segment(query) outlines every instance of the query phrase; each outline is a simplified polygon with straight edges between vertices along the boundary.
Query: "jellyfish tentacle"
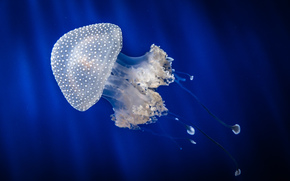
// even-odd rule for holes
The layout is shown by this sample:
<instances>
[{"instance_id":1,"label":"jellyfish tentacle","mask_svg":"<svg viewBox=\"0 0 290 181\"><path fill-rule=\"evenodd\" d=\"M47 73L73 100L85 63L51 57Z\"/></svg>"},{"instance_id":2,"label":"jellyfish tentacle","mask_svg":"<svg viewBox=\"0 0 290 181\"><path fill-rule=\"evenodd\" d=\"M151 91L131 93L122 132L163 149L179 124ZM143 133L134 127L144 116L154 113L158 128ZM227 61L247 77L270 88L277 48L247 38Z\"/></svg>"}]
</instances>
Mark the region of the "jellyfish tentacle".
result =
<instances>
[{"instance_id":1,"label":"jellyfish tentacle","mask_svg":"<svg viewBox=\"0 0 290 181\"><path fill-rule=\"evenodd\" d=\"M137 128L140 130L144 132L147 132L153 135L162 137L167 138L168 138L175 143L177 147L181 150L183 149L177 142L176 140L188 139L187 138L177 137L170 136L170 135L166 133L166 131L162 128L161 124L160 127L163 133L158 133L149 129L145 128L145 127L141 125Z\"/></svg>"},{"instance_id":2,"label":"jellyfish tentacle","mask_svg":"<svg viewBox=\"0 0 290 181\"><path fill-rule=\"evenodd\" d=\"M196 142L194 140L190 139L188 139L192 144L196 144Z\"/></svg>"},{"instance_id":3,"label":"jellyfish tentacle","mask_svg":"<svg viewBox=\"0 0 290 181\"><path fill-rule=\"evenodd\" d=\"M191 123L193 127L194 127L205 136L211 141L223 150L230 158L234 163L236 167L235 176L237 176L241 174L241 171L236 160L235 159L229 152L228 150L224 148L221 144L216 141L207 134L197 126L195 124ZM167 113L172 116L173 116L175 120L176 120L182 124L188 125L187 124L180 120L184 120L186 119L182 118L178 115L174 113L170 112ZM188 139L192 144L196 144L196 142L190 139Z\"/></svg>"},{"instance_id":4,"label":"jellyfish tentacle","mask_svg":"<svg viewBox=\"0 0 290 181\"><path fill-rule=\"evenodd\" d=\"M184 126L187 131L188 134L190 135L194 135L195 133L195 129L191 126L187 124L183 123L185 122L180 121L178 117L174 117L175 120Z\"/></svg>"},{"instance_id":5,"label":"jellyfish tentacle","mask_svg":"<svg viewBox=\"0 0 290 181\"><path fill-rule=\"evenodd\" d=\"M195 130L192 126L188 126L187 124L187 133L190 135L194 135L195 134Z\"/></svg>"},{"instance_id":6,"label":"jellyfish tentacle","mask_svg":"<svg viewBox=\"0 0 290 181\"><path fill-rule=\"evenodd\" d=\"M176 70L174 74L175 77L175 81L180 87L191 95L211 116L221 124L226 127L230 128L233 132L233 133L237 135L238 134L239 134L241 130L239 124L231 125L227 124L223 121L220 119L215 115L200 101L195 94L194 94L189 90L183 86L180 82L182 81L186 81L186 79L181 77L176 74L177 73Z\"/></svg>"},{"instance_id":7,"label":"jellyfish tentacle","mask_svg":"<svg viewBox=\"0 0 290 181\"><path fill-rule=\"evenodd\" d=\"M188 76L190 80L193 80L194 78L194 76L189 74L185 72L178 71L174 69L173 68L173 72L174 72L178 74L182 74ZM182 78L178 76L178 77L182 79L182 81L186 81L186 79Z\"/></svg>"}]
</instances>

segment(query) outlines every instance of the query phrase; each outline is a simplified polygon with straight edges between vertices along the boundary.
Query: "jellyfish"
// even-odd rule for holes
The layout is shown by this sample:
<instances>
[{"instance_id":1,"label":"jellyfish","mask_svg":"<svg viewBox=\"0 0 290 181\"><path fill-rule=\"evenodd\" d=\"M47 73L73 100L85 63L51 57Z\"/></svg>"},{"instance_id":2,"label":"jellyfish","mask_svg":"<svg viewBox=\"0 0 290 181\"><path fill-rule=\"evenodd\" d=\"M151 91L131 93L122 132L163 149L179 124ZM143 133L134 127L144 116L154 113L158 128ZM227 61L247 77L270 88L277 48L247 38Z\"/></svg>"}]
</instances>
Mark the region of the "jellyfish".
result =
<instances>
[{"instance_id":1,"label":"jellyfish","mask_svg":"<svg viewBox=\"0 0 290 181\"><path fill-rule=\"evenodd\" d=\"M111 116L111 120L115 122L115 125L121 128L140 129L140 125L157 122L158 117L169 115L173 117L185 127L189 135L194 135L195 131L194 127L225 151L236 164L235 176L240 175L241 172L234 158L218 143L206 134L197 126L185 124L181 117L173 113L167 109L161 96L157 91L158 86L167 86L172 83L177 83L181 88L187 92L213 117L223 125L232 129L235 134L240 133L240 128L238 124L232 126L225 123L218 118L203 104L198 99L193 93L183 86L181 82L186 80L183 76L185 73L179 72L172 69L173 58L169 57L159 46L151 45L150 50L142 56L138 57L130 57L120 52L122 48L122 31L118 26L110 23L99 23L78 28L70 31L57 40L52 50L51 57L51 66L53 74L59 87L65 98L72 107L79 111L85 111L97 103L102 98L106 99L112 105L114 113ZM195 140L189 139L192 144L196 144ZM190 76L191 81L194 78Z\"/></svg>"}]
</instances>

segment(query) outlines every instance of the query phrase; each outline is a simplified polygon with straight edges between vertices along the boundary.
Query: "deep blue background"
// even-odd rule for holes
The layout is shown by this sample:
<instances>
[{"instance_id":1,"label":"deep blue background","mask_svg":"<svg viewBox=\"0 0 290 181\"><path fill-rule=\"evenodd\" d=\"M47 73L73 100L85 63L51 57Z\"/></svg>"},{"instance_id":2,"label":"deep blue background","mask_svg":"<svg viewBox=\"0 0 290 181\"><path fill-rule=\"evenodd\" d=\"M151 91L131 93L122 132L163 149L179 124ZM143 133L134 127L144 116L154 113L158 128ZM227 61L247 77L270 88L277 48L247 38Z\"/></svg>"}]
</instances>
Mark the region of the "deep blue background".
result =
<instances>
[{"instance_id":1,"label":"deep blue background","mask_svg":"<svg viewBox=\"0 0 290 181\"><path fill-rule=\"evenodd\" d=\"M285 1L264 1L202 0L198 1L180 0L147 0L129 1L107 0L41 0L0 0L0 102L0 180L170 180L285 180L289 179L290 163L289 133L290 109L289 97L290 33L289 5ZM158 89L170 111L182 115L196 124L227 148L234 155L242 170L242 175L238 178L233 177L234 164L221 150L198 132L193 138L199 144L193 145L184 140L179 140L176 145L172 140L144 132L118 128L109 118L113 112L110 104L103 99L86 112L78 112L69 105L62 94L53 76L50 65L50 54L55 41L65 33L77 27L102 22L109 22L119 25L123 32L123 53L133 56L138 56L147 52L152 43L159 45L174 59L173 66L176 70L187 72L194 75L195 79L184 84L192 91L217 115L228 123L239 123L242 127L241 135L236 136L216 122L187 94L175 84ZM186 136L182 127L165 117L149 129L161 126L172 136ZM184 149L179 151L178 145Z\"/></svg>"}]
</instances>

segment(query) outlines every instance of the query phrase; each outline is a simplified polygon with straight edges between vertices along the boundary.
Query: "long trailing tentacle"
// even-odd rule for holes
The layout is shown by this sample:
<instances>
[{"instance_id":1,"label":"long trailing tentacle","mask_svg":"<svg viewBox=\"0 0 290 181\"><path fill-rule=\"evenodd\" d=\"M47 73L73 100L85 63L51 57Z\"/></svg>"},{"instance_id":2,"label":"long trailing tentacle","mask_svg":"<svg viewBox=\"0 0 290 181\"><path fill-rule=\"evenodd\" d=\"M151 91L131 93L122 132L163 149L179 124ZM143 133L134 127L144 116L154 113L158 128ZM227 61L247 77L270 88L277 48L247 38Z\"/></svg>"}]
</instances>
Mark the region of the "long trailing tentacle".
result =
<instances>
[{"instance_id":1,"label":"long trailing tentacle","mask_svg":"<svg viewBox=\"0 0 290 181\"><path fill-rule=\"evenodd\" d=\"M228 150L226 149L219 143L212 138L197 126L191 122L190 124L205 136L211 141L223 150L230 158L234 163L236 167L235 176L237 176L241 174L241 171L239 167L237 162L234 157L230 154ZM190 134L192 132L187 131L190 130L195 130L189 125L188 125L179 119L185 120L185 119L174 113L170 112L169 111L169 115L173 116L175 120L179 122L184 125L187 125L185 126L190 129L186 129L188 130L186 131ZM191 143L196 144L196 142L190 139L188 139ZM192 131L193 133L195 132L193 131Z\"/></svg>"},{"instance_id":2,"label":"long trailing tentacle","mask_svg":"<svg viewBox=\"0 0 290 181\"><path fill-rule=\"evenodd\" d=\"M239 124L231 125L229 125L224 122L212 113L198 98L198 97L189 90L182 85L181 82L182 81L186 81L186 79L179 76L178 74L185 74L189 76L191 81L192 79L193 81L193 76L190 75L186 73L175 71L174 70L175 81L179 86L193 97L207 112L216 120L221 124L225 126L226 127L230 128L233 132L235 134L239 134L241 130Z\"/></svg>"}]
</instances>

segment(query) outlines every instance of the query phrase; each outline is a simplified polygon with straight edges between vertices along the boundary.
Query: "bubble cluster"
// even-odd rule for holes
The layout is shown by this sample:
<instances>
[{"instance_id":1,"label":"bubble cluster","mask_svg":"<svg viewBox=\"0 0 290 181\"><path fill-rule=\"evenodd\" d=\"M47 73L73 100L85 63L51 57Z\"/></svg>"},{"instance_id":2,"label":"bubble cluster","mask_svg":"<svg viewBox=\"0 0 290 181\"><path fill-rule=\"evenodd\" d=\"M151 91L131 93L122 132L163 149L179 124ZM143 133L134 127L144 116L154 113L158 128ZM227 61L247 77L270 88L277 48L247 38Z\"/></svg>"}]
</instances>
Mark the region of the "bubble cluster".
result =
<instances>
[{"instance_id":1,"label":"bubble cluster","mask_svg":"<svg viewBox=\"0 0 290 181\"><path fill-rule=\"evenodd\" d=\"M80 111L85 111L88 109L98 101L102 95L105 83L108 77L110 76L112 68L122 47L122 33L120 28L116 25L108 23L101 23L82 27L71 31L63 35L54 45L51 55L51 67L56 80L64 96L71 106Z\"/></svg>"}]
</instances>

